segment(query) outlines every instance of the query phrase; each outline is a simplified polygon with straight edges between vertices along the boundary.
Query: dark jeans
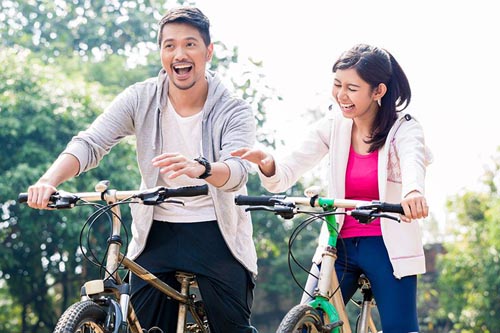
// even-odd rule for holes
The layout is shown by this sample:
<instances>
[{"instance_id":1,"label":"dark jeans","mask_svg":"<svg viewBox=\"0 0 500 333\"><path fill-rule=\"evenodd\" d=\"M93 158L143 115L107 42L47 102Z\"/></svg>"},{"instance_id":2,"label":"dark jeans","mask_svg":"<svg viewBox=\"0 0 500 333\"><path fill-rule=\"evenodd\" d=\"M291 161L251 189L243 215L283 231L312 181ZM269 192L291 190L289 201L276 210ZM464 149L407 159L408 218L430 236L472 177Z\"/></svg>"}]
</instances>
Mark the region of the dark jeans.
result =
<instances>
[{"instance_id":1,"label":"dark jeans","mask_svg":"<svg viewBox=\"0 0 500 333\"><path fill-rule=\"evenodd\" d=\"M361 273L365 274L370 281L372 289L380 316L384 333L398 333L419 332L416 303L417 276L409 276L399 279L394 277L391 263L385 246L382 237L355 237L353 238L339 239L337 246L336 270L341 286L342 295L345 303L353 296L358 287L358 278Z\"/></svg>"},{"instance_id":2,"label":"dark jeans","mask_svg":"<svg viewBox=\"0 0 500 333\"><path fill-rule=\"evenodd\" d=\"M254 280L252 274L243 267L232 255L223 238L216 221L193 223L173 223L154 221L148 237L146 248L135 261L170 285L178 289L179 285L175 277L175 271L179 270L196 274L197 280L210 324L211 332L217 333L236 332L258 332L255 328L250 325L250 315L253 299ZM178 313L178 302L170 299L133 274L131 278L132 294L131 300L142 327L148 329L154 326L161 328L165 333L175 332Z\"/></svg>"}]
</instances>

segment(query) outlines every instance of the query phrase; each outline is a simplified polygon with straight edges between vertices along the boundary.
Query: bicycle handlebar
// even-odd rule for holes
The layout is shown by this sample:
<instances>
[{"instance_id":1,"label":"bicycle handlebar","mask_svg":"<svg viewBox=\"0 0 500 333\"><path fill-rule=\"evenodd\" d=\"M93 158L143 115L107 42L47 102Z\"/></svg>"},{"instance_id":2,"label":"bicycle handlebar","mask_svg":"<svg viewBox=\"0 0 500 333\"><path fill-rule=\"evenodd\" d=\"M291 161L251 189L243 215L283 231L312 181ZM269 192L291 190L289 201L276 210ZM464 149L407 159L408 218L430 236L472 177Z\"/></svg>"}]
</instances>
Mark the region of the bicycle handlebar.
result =
<instances>
[{"instance_id":1,"label":"bicycle handlebar","mask_svg":"<svg viewBox=\"0 0 500 333\"><path fill-rule=\"evenodd\" d=\"M235 198L235 204L237 205L260 206L274 206L275 204L279 202L283 202L286 197L285 195L262 196L255 196L237 195Z\"/></svg>"},{"instance_id":2,"label":"bicycle handlebar","mask_svg":"<svg viewBox=\"0 0 500 333\"><path fill-rule=\"evenodd\" d=\"M335 208L340 208L353 209L347 213L358 220L369 220L375 217L382 217L395 218L382 213L395 213L404 215L404 211L401 204L395 204L378 201L368 201L344 199L321 198L316 196L311 198L307 197L287 197L284 195L260 196L253 196L239 195L235 197L235 204L250 206L247 210L265 210L272 211L280 215L286 214L286 218L290 218L294 214L298 213L297 206L325 207L325 203L332 210ZM251 206L261 206L259 207L253 207Z\"/></svg>"},{"instance_id":3,"label":"bicycle handlebar","mask_svg":"<svg viewBox=\"0 0 500 333\"><path fill-rule=\"evenodd\" d=\"M74 193L63 191L59 191L51 195L48 207L60 209L67 208L72 208L80 200L93 201L97 201L101 200L106 201L115 201L134 198L142 199L144 205L154 205L159 204L172 197L189 197L208 194L208 185L204 185L175 188L158 187L141 191L126 191L106 190L102 192L82 192ZM26 203L28 198L28 193L20 193L18 197L18 203Z\"/></svg>"}]
</instances>

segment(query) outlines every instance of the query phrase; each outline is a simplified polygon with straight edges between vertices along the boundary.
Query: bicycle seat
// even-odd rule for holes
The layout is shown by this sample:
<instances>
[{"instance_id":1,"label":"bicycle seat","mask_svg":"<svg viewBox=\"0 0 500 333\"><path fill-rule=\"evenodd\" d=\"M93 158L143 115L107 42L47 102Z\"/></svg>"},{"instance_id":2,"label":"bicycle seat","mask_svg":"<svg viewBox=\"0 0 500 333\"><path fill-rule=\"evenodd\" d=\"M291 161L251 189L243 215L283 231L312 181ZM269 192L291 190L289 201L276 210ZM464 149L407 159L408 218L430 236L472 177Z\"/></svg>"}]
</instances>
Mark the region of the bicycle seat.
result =
<instances>
[{"instance_id":1,"label":"bicycle seat","mask_svg":"<svg viewBox=\"0 0 500 333\"><path fill-rule=\"evenodd\" d=\"M366 275L363 274L362 273L358 279L358 283L361 289L366 289L371 288L370 282Z\"/></svg>"},{"instance_id":2,"label":"bicycle seat","mask_svg":"<svg viewBox=\"0 0 500 333\"><path fill-rule=\"evenodd\" d=\"M181 271L177 271L176 273L176 277L178 281L178 282L182 283L182 281L188 281L191 286L198 287L197 285L196 276L195 274Z\"/></svg>"}]
</instances>

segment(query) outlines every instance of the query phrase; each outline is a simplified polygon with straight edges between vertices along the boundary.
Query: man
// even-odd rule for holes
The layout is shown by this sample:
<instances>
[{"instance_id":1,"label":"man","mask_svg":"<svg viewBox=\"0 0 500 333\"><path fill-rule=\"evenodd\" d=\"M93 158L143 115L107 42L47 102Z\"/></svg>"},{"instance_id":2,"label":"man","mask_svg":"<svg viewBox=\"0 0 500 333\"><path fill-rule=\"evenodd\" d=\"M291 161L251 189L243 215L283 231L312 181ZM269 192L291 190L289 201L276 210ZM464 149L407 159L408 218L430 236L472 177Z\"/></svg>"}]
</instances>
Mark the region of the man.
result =
<instances>
[{"instance_id":1,"label":"man","mask_svg":"<svg viewBox=\"0 0 500 333\"><path fill-rule=\"evenodd\" d=\"M125 136L136 135L138 163L142 178L141 189L158 186L177 187L209 183L209 195L185 199L185 205L165 204L155 207L132 204L132 228L133 236L127 255L170 285L178 285L174 271L179 270L195 273L210 323L212 332L257 332L250 324L250 314L253 298L254 278L257 273L256 254L249 215L234 205L234 194L245 193L249 167L246 161L231 156L230 152L241 147L253 146L255 138L255 123L250 106L242 100L232 96L217 76L205 67L212 58L213 50L209 30L209 20L199 9L192 7L179 7L168 12L160 21L158 35L162 68L157 78L134 84L121 93L87 130L79 133L39 181L28 189L28 203L31 207L42 209L46 207L50 196L61 183L96 166L106 153ZM178 304L166 297L141 279L131 276L132 301L142 326L147 329L156 326L165 332L175 332Z\"/></svg>"}]
</instances>

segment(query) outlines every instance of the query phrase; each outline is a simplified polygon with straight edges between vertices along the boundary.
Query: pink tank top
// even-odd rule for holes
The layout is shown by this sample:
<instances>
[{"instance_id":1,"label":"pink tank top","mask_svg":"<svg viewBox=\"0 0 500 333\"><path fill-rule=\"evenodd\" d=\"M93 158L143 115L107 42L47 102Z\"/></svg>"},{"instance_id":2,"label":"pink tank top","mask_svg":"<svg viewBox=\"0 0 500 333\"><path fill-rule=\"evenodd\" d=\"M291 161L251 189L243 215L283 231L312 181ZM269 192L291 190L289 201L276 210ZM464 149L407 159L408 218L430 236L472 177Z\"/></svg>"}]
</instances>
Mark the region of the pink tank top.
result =
<instances>
[{"instance_id":1,"label":"pink tank top","mask_svg":"<svg viewBox=\"0 0 500 333\"><path fill-rule=\"evenodd\" d=\"M378 151L373 152L366 155L362 155L355 152L351 146L349 155L346 173L345 194L346 199L364 200L368 201L379 200L378 181ZM380 219L376 219L368 224L361 224L356 220L349 216L345 216L344 223L339 236L341 238L345 238L367 236L382 236L380 224Z\"/></svg>"}]
</instances>

